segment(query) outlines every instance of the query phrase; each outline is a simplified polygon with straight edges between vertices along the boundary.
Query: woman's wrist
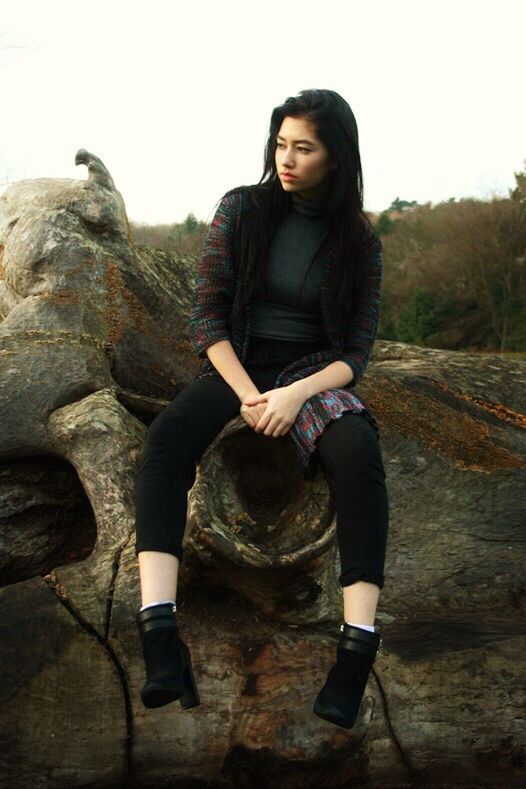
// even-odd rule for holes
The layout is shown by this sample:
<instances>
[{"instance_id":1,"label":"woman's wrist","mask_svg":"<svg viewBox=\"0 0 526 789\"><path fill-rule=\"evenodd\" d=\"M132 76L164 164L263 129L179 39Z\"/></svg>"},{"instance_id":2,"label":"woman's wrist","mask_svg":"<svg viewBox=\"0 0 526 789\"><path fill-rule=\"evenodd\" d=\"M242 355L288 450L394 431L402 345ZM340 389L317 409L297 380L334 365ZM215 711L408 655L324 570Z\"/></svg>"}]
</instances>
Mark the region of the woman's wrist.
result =
<instances>
[{"instance_id":1,"label":"woman's wrist","mask_svg":"<svg viewBox=\"0 0 526 789\"><path fill-rule=\"evenodd\" d=\"M306 383L305 379L300 379L288 385L290 386L298 395L304 402L311 397L310 391L310 387L308 383Z\"/></svg>"},{"instance_id":2,"label":"woman's wrist","mask_svg":"<svg viewBox=\"0 0 526 789\"><path fill-rule=\"evenodd\" d=\"M246 399L251 396L261 394L257 387L253 387L253 388L248 389L243 392L242 395L239 395L241 404L243 404L245 400Z\"/></svg>"}]
</instances>

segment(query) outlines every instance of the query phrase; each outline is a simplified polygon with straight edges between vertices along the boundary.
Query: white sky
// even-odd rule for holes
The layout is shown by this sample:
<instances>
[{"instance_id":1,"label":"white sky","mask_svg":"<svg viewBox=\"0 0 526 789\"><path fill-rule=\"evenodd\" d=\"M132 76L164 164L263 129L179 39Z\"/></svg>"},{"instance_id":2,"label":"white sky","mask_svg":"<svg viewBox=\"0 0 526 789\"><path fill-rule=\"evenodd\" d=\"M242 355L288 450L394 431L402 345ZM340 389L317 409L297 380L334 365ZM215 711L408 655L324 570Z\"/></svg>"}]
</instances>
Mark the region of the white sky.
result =
<instances>
[{"instance_id":1,"label":"white sky","mask_svg":"<svg viewBox=\"0 0 526 789\"><path fill-rule=\"evenodd\" d=\"M87 168L74 165L75 152L82 147L102 158L124 198L130 220L149 223L182 221L189 212L209 222L216 202L226 190L242 183L256 183L261 178L264 146L273 107L306 87L329 88L340 93L350 104L358 122L366 211L381 211L395 198L435 203L453 197L503 195L516 184L512 172L523 169L526 156L526 120L524 46L526 7L524 0L317 0L88 0L20 0L4 2L0 13L0 184L31 177L87 178Z\"/></svg>"}]
</instances>

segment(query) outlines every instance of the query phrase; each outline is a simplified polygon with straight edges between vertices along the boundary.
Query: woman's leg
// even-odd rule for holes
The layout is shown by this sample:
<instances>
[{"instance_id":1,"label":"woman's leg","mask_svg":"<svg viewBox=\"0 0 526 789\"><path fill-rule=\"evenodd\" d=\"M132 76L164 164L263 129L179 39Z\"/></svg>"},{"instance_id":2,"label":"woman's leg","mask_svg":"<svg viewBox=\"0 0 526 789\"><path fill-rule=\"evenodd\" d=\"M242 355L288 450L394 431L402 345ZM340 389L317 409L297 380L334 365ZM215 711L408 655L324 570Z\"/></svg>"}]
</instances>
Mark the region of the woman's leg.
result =
<instances>
[{"instance_id":1,"label":"woman's leg","mask_svg":"<svg viewBox=\"0 0 526 789\"><path fill-rule=\"evenodd\" d=\"M136 542L135 551L139 558L142 605L176 599L179 562L183 555L182 543L187 519L187 492L195 484L196 464L205 450L228 422L239 413L240 401L233 389L219 375L191 381L150 424L141 460L136 486Z\"/></svg>"},{"instance_id":2,"label":"woman's leg","mask_svg":"<svg viewBox=\"0 0 526 789\"><path fill-rule=\"evenodd\" d=\"M218 374L193 381L154 419L149 428L136 485L136 553L139 559L142 607L154 602L176 600L179 563L183 555L182 545L187 515L187 493L195 482L196 464L205 450L228 422L239 415L241 404L235 391ZM271 388L281 368L272 364L257 365L245 364L246 370L261 393Z\"/></svg>"},{"instance_id":3,"label":"woman's leg","mask_svg":"<svg viewBox=\"0 0 526 789\"><path fill-rule=\"evenodd\" d=\"M366 418L353 412L347 412L338 419L330 423L318 441L317 447L322 467L336 500L337 532L341 565L340 583L343 588L344 604L344 621L373 626L379 596L384 584L384 567L388 533L389 509L384 469L379 441L373 428Z\"/></svg>"}]
</instances>

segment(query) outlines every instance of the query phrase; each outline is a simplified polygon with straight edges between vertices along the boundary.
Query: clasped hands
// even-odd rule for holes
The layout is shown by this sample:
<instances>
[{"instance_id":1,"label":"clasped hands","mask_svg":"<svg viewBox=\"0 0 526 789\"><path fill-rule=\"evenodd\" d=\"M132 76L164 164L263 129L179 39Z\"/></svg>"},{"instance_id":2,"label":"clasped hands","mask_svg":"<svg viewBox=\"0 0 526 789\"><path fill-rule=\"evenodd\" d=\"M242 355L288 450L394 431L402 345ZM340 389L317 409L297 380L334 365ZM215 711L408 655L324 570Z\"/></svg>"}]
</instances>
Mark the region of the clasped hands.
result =
<instances>
[{"instance_id":1,"label":"clasped hands","mask_svg":"<svg viewBox=\"0 0 526 789\"><path fill-rule=\"evenodd\" d=\"M247 395L243 400L240 409L240 414L249 425L254 428L255 432L274 437L278 437L286 434L294 424L296 417L305 401L298 388L291 384L287 386L269 390L260 394Z\"/></svg>"}]
</instances>

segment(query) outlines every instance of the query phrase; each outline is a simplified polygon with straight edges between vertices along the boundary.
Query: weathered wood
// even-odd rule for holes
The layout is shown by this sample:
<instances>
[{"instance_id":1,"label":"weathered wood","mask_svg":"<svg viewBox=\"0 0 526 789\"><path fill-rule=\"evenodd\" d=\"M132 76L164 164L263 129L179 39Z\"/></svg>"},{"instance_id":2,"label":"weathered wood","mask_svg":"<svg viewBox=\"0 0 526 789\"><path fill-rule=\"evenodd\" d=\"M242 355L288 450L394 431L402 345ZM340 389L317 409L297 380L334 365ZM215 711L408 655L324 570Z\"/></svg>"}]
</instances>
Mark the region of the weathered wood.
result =
<instances>
[{"instance_id":1,"label":"weathered wood","mask_svg":"<svg viewBox=\"0 0 526 789\"><path fill-rule=\"evenodd\" d=\"M157 786L166 780L172 786L314 786L520 786L525 780L525 549L524 516L526 363L489 355L447 352L379 340L360 390L379 420L390 501L390 524L386 578L377 613L383 640L354 728L348 731L324 722L312 714L312 704L334 659L341 609L335 530L335 506L323 477L309 484L298 473L292 440L254 434L241 417L232 420L203 454L191 493L178 592L178 620L192 655L202 705L184 713L177 703L149 711L139 701L144 672L135 618L140 601L138 563L134 551L134 490L137 468L148 424L196 374L199 363L185 335L195 261L133 244L121 196L100 159L80 150L75 161L88 165L88 181L41 179L13 184L0 198L0 496L1 508L0 671L0 782L8 787Z\"/></svg>"}]
</instances>

